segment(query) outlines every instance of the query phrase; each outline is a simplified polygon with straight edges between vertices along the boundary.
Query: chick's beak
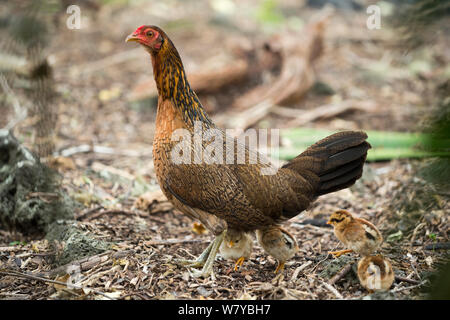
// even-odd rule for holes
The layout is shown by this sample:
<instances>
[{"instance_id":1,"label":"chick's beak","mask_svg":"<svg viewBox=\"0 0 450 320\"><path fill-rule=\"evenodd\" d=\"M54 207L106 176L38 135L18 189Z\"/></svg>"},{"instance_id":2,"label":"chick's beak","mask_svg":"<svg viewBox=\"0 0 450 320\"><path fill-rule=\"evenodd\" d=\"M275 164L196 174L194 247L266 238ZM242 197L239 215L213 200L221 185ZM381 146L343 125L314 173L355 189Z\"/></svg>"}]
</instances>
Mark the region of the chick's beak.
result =
<instances>
[{"instance_id":1,"label":"chick's beak","mask_svg":"<svg viewBox=\"0 0 450 320\"><path fill-rule=\"evenodd\" d=\"M231 240L230 242L229 240L228 247L231 248L232 248L234 244L235 243Z\"/></svg>"},{"instance_id":2,"label":"chick's beak","mask_svg":"<svg viewBox=\"0 0 450 320\"><path fill-rule=\"evenodd\" d=\"M331 221L327 221L326 224L331 225L332 224Z\"/></svg>"},{"instance_id":3,"label":"chick's beak","mask_svg":"<svg viewBox=\"0 0 450 320\"><path fill-rule=\"evenodd\" d=\"M132 34L128 35L125 41L126 42L138 42L139 40L138 35L136 34Z\"/></svg>"}]
</instances>

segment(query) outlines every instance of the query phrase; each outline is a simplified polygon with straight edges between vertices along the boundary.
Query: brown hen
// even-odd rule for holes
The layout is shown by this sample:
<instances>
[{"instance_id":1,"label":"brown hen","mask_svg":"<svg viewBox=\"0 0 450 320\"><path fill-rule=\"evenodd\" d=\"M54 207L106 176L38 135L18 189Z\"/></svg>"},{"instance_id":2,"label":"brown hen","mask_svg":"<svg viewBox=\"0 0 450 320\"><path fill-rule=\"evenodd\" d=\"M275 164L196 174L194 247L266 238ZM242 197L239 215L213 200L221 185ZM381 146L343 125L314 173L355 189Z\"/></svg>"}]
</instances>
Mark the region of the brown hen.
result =
<instances>
[{"instance_id":1,"label":"brown hen","mask_svg":"<svg viewBox=\"0 0 450 320\"><path fill-rule=\"evenodd\" d=\"M213 261L228 228L246 232L271 226L293 217L306 209L319 196L351 186L362 175L363 165L370 145L366 142L367 135L363 132L355 131L339 132L319 141L281 168L266 175L274 167L258 153L241 144L237 140L226 135L224 131L218 129L206 113L194 91L190 88L180 56L169 37L159 27L143 25L127 37L126 41L136 41L150 53L154 76L158 91L158 102L156 122L156 130L153 145L153 157L157 179L163 192L176 208L193 218L200 220L217 237L191 266L203 266L202 272L194 274L206 276L211 273ZM217 132L224 142L220 150L215 149L216 160L208 161L204 158L206 153L212 154L210 148L211 141L218 139ZM195 132L204 134L200 144L195 143ZM245 151L244 161L240 162L238 156L240 149ZM179 162L180 156L190 158L191 163ZM177 150L180 146L180 135L187 149ZM258 162L253 161L253 156L258 156ZM214 135L207 129L215 129ZM222 157L217 157L221 150L223 151Z\"/></svg>"}]
</instances>

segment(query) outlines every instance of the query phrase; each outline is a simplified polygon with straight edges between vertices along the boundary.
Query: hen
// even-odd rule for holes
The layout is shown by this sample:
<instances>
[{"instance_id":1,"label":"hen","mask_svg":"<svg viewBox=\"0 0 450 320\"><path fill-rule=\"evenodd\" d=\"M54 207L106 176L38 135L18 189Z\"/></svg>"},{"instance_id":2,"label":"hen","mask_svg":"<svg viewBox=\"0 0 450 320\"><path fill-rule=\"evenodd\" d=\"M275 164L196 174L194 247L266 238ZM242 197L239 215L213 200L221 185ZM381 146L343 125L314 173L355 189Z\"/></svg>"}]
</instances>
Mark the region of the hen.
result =
<instances>
[{"instance_id":1,"label":"hen","mask_svg":"<svg viewBox=\"0 0 450 320\"><path fill-rule=\"evenodd\" d=\"M194 91L190 88L180 56L171 40L159 27L143 25L135 30L126 40L140 43L151 56L154 77L158 91L158 101L155 136L153 143L153 157L156 175L162 191L177 209L193 218L198 219L216 235L215 239L191 265L204 268L199 272L195 272L195 276L207 276L211 274L213 262L228 228L247 232L277 224L295 216L306 209L319 196L351 186L361 176L367 152L370 146L366 141L367 136L364 132L356 131L339 132L319 141L288 163L271 174L263 174L264 170L274 167L265 161L251 161L258 152L238 143L237 139L228 136L216 126L206 113ZM221 149L215 149L216 161L206 158L204 154L211 154L210 145L213 139L220 139L224 142ZM244 161L240 163L238 153L244 150ZM204 134L199 144L195 138L199 132ZM219 151L223 151L222 157L217 157Z\"/></svg>"}]
</instances>

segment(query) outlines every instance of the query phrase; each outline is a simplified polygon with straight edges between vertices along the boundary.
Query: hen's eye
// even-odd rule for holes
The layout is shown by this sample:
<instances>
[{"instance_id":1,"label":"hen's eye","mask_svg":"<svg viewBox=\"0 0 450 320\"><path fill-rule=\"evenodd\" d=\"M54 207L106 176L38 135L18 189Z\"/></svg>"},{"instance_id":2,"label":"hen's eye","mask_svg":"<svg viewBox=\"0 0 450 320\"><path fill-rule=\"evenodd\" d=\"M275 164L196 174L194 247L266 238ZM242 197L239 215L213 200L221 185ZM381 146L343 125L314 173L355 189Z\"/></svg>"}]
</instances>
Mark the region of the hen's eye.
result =
<instances>
[{"instance_id":1,"label":"hen's eye","mask_svg":"<svg viewBox=\"0 0 450 320\"><path fill-rule=\"evenodd\" d=\"M153 36L153 32L151 31L149 31L145 34L149 37L152 37Z\"/></svg>"}]
</instances>

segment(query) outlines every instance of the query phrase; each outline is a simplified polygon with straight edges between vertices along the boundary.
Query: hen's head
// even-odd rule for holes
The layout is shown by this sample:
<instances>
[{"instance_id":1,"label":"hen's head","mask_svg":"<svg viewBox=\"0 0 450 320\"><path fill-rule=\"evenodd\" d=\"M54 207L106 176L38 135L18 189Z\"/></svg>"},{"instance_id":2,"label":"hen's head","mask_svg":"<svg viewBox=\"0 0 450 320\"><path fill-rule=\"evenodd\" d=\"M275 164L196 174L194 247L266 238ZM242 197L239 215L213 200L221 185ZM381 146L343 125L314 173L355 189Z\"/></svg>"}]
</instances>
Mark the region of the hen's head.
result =
<instances>
[{"instance_id":1,"label":"hen's head","mask_svg":"<svg viewBox=\"0 0 450 320\"><path fill-rule=\"evenodd\" d=\"M126 38L126 42L137 42L145 47L149 51L152 53L156 53L160 51L167 37L163 31L159 27L143 25L138 28L131 34Z\"/></svg>"}]
</instances>

